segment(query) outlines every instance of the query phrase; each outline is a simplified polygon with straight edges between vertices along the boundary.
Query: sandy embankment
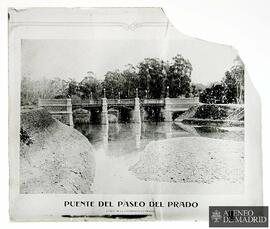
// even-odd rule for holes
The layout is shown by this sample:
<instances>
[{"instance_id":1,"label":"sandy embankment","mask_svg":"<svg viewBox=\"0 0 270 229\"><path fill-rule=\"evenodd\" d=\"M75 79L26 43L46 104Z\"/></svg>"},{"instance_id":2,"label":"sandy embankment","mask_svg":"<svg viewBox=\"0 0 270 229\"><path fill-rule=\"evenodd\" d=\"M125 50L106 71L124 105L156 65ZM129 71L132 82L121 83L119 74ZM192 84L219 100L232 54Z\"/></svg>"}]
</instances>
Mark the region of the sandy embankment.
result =
<instances>
[{"instance_id":1,"label":"sandy embankment","mask_svg":"<svg viewBox=\"0 0 270 229\"><path fill-rule=\"evenodd\" d=\"M39 109L21 113L21 127L25 133L31 140L27 139L27 144L21 141L20 158L20 193L92 193L92 186L95 170L94 149L86 138L81 133L74 129L65 125L54 119L45 110Z\"/></svg>"},{"instance_id":2,"label":"sandy embankment","mask_svg":"<svg viewBox=\"0 0 270 229\"><path fill-rule=\"evenodd\" d=\"M147 181L169 182L186 183L213 183L217 182L242 183L244 178L244 143L228 140L223 140L200 137L181 137L183 138L170 139L151 142L141 154L139 161L134 165L129 168L135 175L139 179Z\"/></svg>"},{"instance_id":3,"label":"sandy embankment","mask_svg":"<svg viewBox=\"0 0 270 229\"><path fill-rule=\"evenodd\" d=\"M185 124L197 125L208 126L229 126L227 127L235 126L239 126L244 127L244 106L240 104L201 104L199 105L193 106L188 110L179 116L175 121L178 122L182 122Z\"/></svg>"}]
</instances>

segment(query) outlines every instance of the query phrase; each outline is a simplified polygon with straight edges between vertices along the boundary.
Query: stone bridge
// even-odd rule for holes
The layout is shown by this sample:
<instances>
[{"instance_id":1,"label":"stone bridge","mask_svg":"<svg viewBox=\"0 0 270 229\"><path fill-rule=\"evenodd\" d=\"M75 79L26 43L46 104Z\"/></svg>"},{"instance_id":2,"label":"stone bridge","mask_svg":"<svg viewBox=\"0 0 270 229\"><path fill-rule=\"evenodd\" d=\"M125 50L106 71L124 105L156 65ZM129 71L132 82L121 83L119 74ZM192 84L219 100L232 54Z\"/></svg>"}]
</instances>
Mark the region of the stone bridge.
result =
<instances>
[{"instance_id":1,"label":"stone bridge","mask_svg":"<svg viewBox=\"0 0 270 229\"><path fill-rule=\"evenodd\" d=\"M38 102L38 106L43 108L47 110L52 116L65 124L70 125L68 126L73 126L73 119L72 106L71 99L39 99Z\"/></svg>"},{"instance_id":2,"label":"stone bridge","mask_svg":"<svg viewBox=\"0 0 270 229\"><path fill-rule=\"evenodd\" d=\"M53 117L59 120L68 125L73 126L72 110L75 110L80 108L89 110L95 108L101 109L101 124L108 124L108 108L119 108L121 107L133 109L133 121L137 123L141 122L146 107L160 107L162 110L164 118L164 121L172 121L172 114L175 112L186 111L192 106L199 104L199 97L187 98L175 98L155 99L140 99L137 97L133 99L111 99L103 98L99 100L82 100L81 102L73 103L72 105L71 99L39 99L39 107L42 107L48 110L49 113L51 113Z\"/></svg>"}]
</instances>

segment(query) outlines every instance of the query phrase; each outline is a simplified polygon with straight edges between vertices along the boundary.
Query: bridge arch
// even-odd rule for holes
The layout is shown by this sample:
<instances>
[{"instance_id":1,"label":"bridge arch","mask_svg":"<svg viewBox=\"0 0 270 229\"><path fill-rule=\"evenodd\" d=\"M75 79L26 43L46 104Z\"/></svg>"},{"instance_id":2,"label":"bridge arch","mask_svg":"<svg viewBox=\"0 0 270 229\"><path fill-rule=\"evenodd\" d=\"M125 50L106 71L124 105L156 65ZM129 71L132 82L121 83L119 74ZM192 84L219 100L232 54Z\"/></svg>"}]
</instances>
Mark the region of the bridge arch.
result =
<instances>
[{"instance_id":1,"label":"bridge arch","mask_svg":"<svg viewBox=\"0 0 270 229\"><path fill-rule=\"evenodd\" d=\"M164 108L159 106L146 106L141 108L142 117L142 121L152 121L157 122L164 121L164 117L163 112Z\"/></svg>"},{"instance_id":2,"label":"bridge arch","mask_svg":"<svg viewBox=\"0 0 270 229\"><path fill-rule=\"evenodd\" d=\"M86 123L90 123L91 114L89 110L80 108L73 110L73 122L75 125L78 124Z\"/></svg>"},{"instance_id":3,"label":"bridge arch","mask_svg":"<svg viewBox=\"0 0 270 229\"><path fill-rule=\"evenodd\" d=\"M118 110L114 108L110 108L109 110L108 108L108 119L109 123L115 123L119 122L119 115L120 117L119 112L120 114L119 110Z\"/></svg>"},{"instance_id":4,"label":"bridge arch","mask_svg":"<svg viewBox=\"0 0 270 229\"><path fill-rule=\"evenodd\" d=\"M178 114L189 109L192 106L199 104L199 97L185 98L170 98L166 97L165 99L140 99L137 97L134 99L121 99L115 100L103 98L98 100L93 100L81 101L77 103L71 104L71 99L39 99L39 106L44 108L54 117L58 119L71 126L73 126L73 116L72 111L80 108L91 111L90 122L97 123L108 124L108 109L113 108L118 110L121 123L122 122L127 122L131 121L136 122L141 122L142 111L147 114L153 117L158 121L172 121L176 118Z\"/></svg>"}]
</instances>

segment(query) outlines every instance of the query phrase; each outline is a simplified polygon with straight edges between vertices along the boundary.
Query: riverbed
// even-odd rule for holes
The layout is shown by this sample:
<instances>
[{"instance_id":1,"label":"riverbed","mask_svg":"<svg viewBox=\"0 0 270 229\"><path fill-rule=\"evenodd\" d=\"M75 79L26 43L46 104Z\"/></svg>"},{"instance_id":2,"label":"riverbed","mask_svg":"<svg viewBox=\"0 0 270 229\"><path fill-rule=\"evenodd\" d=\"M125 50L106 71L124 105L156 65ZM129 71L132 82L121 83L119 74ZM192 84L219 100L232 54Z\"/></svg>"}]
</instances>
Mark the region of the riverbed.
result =
<instances>
[{"instance_id":1,"label":"riverbed","mask_svg":"<svg viewBox=\"0 0 270 229\"><path fill-rule=\"evenodd\" d=\"M198 126L184 125L180 122L176 123L160 122L154 123L148 122L144 122L140 124L134 123L111 123L108 125L97 125L89 124L77 125L74 127L86 136L96 150L96 171L93 188L95 193L100 194L150 194L154 193L175 194L199 194L203 193L216 194L222 194L225 189L227 193L239 193L243 191L243 181L230 183L230 180L222 179L211 182L200 183L195 180L190 179L190 182L181 182L177 179L173 182L164 180L150 179L145 179L134 173L131 168L141 159L146 147L149 143L158 145L162 141L166 143L166 139L182 140L188 137L192 137L203 138L207 143L207 139L218 139L215 141L210 141L212 145L218 144L223 140L227 142L234 142L238 145L244 144L244 128L240 127L225 128L221 128L205 126ZM177 152L181 153L181 149L177 149Z\"/></svg>"}]
</instances>

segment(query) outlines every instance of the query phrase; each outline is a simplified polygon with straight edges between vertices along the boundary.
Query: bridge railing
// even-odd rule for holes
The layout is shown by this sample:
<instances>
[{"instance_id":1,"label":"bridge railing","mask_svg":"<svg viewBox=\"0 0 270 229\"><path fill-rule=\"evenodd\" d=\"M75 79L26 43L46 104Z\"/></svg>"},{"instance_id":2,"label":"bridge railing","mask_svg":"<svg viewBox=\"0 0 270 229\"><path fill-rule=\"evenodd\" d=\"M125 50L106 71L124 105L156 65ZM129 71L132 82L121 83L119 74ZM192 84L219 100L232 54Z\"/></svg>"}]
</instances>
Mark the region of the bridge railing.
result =
<instances>
[{"instance_id":1,"label":"bridge railing","mask_svg":"<svg viewBox=\"0 0 270 229\"><path fill-rule=\"evenodd\" d=\"M123 101L122 100L114 99L107 99L107 104L119 104Z\"/></svg>"},{"instance_id":2,"label":"bridge railing","mask_svg":"<svg viewBox=\"0 0 270 229\"><path fill-rule=\"evenodd\" d=\"M39 99L38 101L38 105L41 106L52 106L65 105L69 102L66 102L69 100L65 99Z\"/></svg>"},{"instance_id":3,"label":"bridge railing","mask_svg":"<svg viewBox=\"0 0 270 229\"><path fill-rule=\"evenodd\" d=\"M71 99L39 99L38 102L38 106L44 108L55 118L68 125L73 126L72 109Z\"/></svg>"},{"instance_id":4,"label":"bridge railing","mask_svg":"<svg viewBox=\"0 0 270 229\"><path fill-rule=\"evenodd\" d=\"M87 102L91 105L97 105L102 103L101 100L90 100L86 102L87 104Z\"/></svg>"},{"instance_id":5,"label":"bridge railing","mask_svg":"<svg viewBox=\"0 0 270 229\"><path fill-rule=\"evenodd\" d=\"M199 103L199 97L193 97L191 98L170 98L170 103L173 104L190 104Z\"/></svg>"},{"instance_id":6,"label":"bridge railing","mask_svg":"<svg viewBox=\"0 0 270 229\"><path fill-rule=\"evenodd\" d=\"M184 104L182 105L189 104L194 104L199 103L199 97L194 97L192 98L169 98L169 103L173 105L173 104L177 105L178 104ZM133 99L107 99L107 104L110 105L135 105L135 100ZM143 105L163 105L165 104L165 100L163 99L141 99L140 102ZM81 102L73 104L74 105L93 105L93 106L102 104L102 101L100 100L82 100Z\"/></svg>"},{"instance_id":7,"label":"bridge railing","mask_svg":"<svg viewBox=\"0 0 270 229\"><path fill-rule=\"evenodd\" d=\"M142 104L145 105L151 104L162 105L164 104L164 99L144 99L143 101L142 99Z\"/></svg>"},{"instance_id":8,"label":"bridge railing","mask_svg":"<svg viewBox=\"0 0 270 229\"><path fill-rule=\"evenodd\" d=\"M107 104L110 105L134 105L134 99L107 99ZM79 102L72 104L75 105L101 105L102 103L102 101L100 100L82 100L82 101L78 103Z\"/></svg>"},{"instance_id":9,"label":"bridge railing","mask_svg":"<svg viewBox=\"0 0 270 229\"><path fill-rule=\"evenodd\" d=\"M100 105L102 104L102 101L100 100L92 100L86 99L88 100L82 100L78 102L73 102L72 105L76 106L80 105L78 106L91 105L93 106Z\"/></svg>"},{"instance_id":10,"label":"bridge railing","mask_svg":"<svg viewBox=\"0 0 270 229\"><path fill-rule=\"evenodd\" d=\"M119 99L121 100L117 99L108 99L107 102L108 105L116 105L120 104L123 105L134 105L135 103L134 99Z\"/></svg>"}]
</instances>

